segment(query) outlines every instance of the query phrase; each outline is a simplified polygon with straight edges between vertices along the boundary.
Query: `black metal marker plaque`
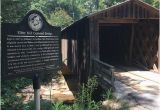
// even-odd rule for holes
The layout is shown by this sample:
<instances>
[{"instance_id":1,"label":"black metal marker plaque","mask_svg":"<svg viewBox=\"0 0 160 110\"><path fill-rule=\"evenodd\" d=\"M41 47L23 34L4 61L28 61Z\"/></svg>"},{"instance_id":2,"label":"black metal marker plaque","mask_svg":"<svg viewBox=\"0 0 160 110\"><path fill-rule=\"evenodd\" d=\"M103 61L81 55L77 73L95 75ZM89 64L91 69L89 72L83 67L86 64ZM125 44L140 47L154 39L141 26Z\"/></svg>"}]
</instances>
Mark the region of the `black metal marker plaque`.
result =
<instances>
[{"instance_id":1,"label":"black metal marker plaque","mask_svg":"<svg viewBox=\"0 0 160 110\"><path fill-rule=\"evenodd\" d=\"M2 23L2 37L1 41L2 49L2 64L1 62L2 68L2 77L7 78L14 78L14 77L30 75L42 73L47 73L52 71L56 69L60 66L61 60L60 39L60 31L61 31L60 27L56 27L49 25L46 21L44 17L40 12L33 10L28 13L20 23L13 24L9 23Z\"/></svg>"}]
</instances>

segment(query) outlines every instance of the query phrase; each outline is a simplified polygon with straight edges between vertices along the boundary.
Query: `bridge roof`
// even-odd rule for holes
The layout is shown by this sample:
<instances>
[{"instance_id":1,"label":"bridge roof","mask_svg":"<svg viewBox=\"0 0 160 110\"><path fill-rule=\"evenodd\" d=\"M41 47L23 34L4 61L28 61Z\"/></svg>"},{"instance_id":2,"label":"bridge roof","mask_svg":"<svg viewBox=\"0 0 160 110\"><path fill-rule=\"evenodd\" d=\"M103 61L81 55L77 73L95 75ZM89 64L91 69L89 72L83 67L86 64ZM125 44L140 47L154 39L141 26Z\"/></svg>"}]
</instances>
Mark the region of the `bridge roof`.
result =
<instances>
[{"instance_id":1,"label":"bridge roof","mask_svg":"<svg viewBox=\"0 0 160 110\"><path fill-rule=\"evenodd\" d=\"M79 20L76 21L69 26L63 29L62 32L71 27L82 22L86 19L101 19L106 20L110 19L108 20L115 19L159 19L159 9L156 8L147 3L144 2L140 0L127 0L125 1L120 3L112 6L103 10L93 13L84 17Z\"/></svg>"}]
</instances>

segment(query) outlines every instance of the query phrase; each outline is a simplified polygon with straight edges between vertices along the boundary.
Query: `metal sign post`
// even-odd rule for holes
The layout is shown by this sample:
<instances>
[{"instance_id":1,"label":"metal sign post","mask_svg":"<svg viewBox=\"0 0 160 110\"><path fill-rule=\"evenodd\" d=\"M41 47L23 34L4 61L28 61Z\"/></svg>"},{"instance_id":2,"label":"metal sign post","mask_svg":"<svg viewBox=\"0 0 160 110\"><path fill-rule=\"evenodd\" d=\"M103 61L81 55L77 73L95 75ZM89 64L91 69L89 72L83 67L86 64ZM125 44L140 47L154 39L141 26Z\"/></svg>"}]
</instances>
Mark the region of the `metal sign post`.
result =
<instances>
[{"instance_id":1,"label":"metal sign post","mask_svg":"<svg viewBox=\"0 0 160 110\"><path fill-rule=\"evenodd\" d=\"M35 110L40 110L40 79L38 75L39 74L35 74L35 76L33 78L33 82L34 96L34 106L35 104L34 108L35 106Z\"/></svg>"}]
</instances>

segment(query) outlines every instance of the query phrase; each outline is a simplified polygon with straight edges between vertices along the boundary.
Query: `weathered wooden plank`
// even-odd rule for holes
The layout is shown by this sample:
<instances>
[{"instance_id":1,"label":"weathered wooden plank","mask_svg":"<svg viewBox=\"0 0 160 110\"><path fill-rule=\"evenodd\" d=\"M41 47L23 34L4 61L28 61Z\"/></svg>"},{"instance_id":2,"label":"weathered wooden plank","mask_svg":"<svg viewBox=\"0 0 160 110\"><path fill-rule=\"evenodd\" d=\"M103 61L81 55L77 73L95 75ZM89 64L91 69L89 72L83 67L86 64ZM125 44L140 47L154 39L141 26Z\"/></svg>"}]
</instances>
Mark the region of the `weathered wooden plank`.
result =
<instances>
[{"instance_id":1,"label":"weathered wooden plank","mask_svg":"<svg viewBox=\"0 0 160 110\"><path fill-rule=\"evenodd\" d=\"M113 66L108 64L96 59L93 60L97 62L98 62L98 63L106 66L107 67L111 68L111 69L115 67Z\"/></svg>"},{"instance_id":2,"label":"weathered wooden plank","mask_svg":"<svg viewBox=\"0 0 160 110\"><path fill-rule=\"evenodd\" d=\"M90 46L90 58L94 57L93 54L93 20L91 19L89 19L89 32ZM92 67L93 63L91 59L90 62L90 71L89 69L90 73L92 73L94 68L93 69L93 65Z\"/></svg>"},{"instance_id":3,"label":"weathered wooden plank","mask_svg":"<svg viewBox=\"0 0 160 110\"><path fill-rule=\"evenodd\" d=\"M141 18L138 16L140 16L139 13L140 8L137 6L137 18Z\"/></svg>"},{"instance_id":4,"label":"weathered wooden plank","mask_svg":"<svg viewBox=\"0 0 160 110\"><path fill-rule=\"evenodd\" d=\"M106 74L102 74L102 78L106 78L106 79L110 80L111 83L112 80L112 76L110 76Z\"/></svg>"},{"instance_id":5,"label":"weathered wooden plank","mask_svg":"<svg viewBox=\"0 0 160 110\"><path fill-rule=\"evenodd\" d=\"M137 53L139 56L142 59L143 65L147 67L147 63L146 63L146 60L144 59L144 56L141 49L142 46L139 45L143 45L141 43L138 43L138 41L139 39L135 39L136 41L135 42L136 44L135 45L137 47L138 53ZM139 54L138 53L139 53Z\"/></svg>"},{"instance_id":6,"label":"weathered wooden plank","mask_svg":"<svg viewBox=\"0 0 160 110\"><path fill-rule=\"evenodd\" d=\"M128 5L126 5L125 8L125 18L127 18L128 14L128 8L127 10Z\"/></svg>"},{"instance_id":7,"label":"weathered wooden plank","mask_svg":"<svg viewBox=\"0 0 160 110\"><path fill-rule=\"evenodd\" d=\"M115 77L114 76L115 68L113 68L111 69L112 73L112 77L111 81L112 85L114 85Z\"/></svg>"},{"instance_id":8,"label":"weathered wooden plank","mask_svg":"<svg viewBox=\"0 0 160 110\"><path fill-rule=\"evenodd\" d=\"M160 74L160 36L159 34L158 45L158 70Z\"/></svg>"},{"instance_id":9,"label":"weathered wooden plank","mask_svg":"<svg viewBox=\"0 0 160 110\"><path fill-rule=\"evenodd\" d=\"M142 8L142 18L146 18L144 16L144 8Z\"/></svg>"},{"instance_id":10,"label":"weathered wooden plank","mask_svg":"<svg viewBox=\"0 0 160 110\"><path fill-rule=\"evenodd\" d=\"M130 2L127 6L127 18L131 18L131 11L132 3Z\"/></svg>"},{"instance_id":11,"label":"weathered wooden plank","mask_svg":"<svg viewBox=\"0 0 160 110\"><path fill-rule=\"evenodd\" d=\"M100 28L102 26L120 26L122 24L118 23L113 23L115 24L111 23L101 23L99 24Z\"/></svg>"},{"instance_id":12,"label":"weathered wooden plank","mask_svg":"<svg viewBox=\"0 0 160 110\"><path fill-rule=\"evenodd\" d=\"M132 6L133 6L132 18L135 18L135 3L134 2Z\"/></svg>"},{"instance_id":13,"label":"weathered wooden plank","mask_svg":"<svg viewBox=\"0 0 160 110\"><path fill-rule=\"evenodd\" d=\"M98 60L99 59L92 59L94 64L93 63L94 68L93 66L94 70L94 73L93 74L97 76L98 80L98 84L99 82L101 86L104 87L108 84L113 86L114 84L114 74L113 76L114 72L114 67L110 65Z\"/></svg>"},{"instance_id":14,"label":"weathered wooden plank","mask_svg":"<svg viewBox=\"0 0 160 110\"><path fill-rule=\"evenodd\" d=\"M146 9L151 11L153 13L158 13L160 11L158 9L146 3L141 0L136 0L135 4L136 3L139 7L142 7Z\"/></svg>"},{"instance_id":15,"label":"weathered wooden plank","mask_svg":"<svg viewBox=\"0 0 160 110\"><path fill-rule=\"evenodd\" d=\"M143 18L146 18L146 10L147 9L143 8Z\"/></svg>"},{"instance_id":16,"label":"weathered wooden plank","mask_svg":"<svg viewBox=\"0 0 160 110\"><path fill-rule=\"evenodd\" d=\"M112 84L111 80L106 79L108 78L103 77L103 79L104 81L110 83L108 84Z\"/></svg>"},{"instance_id":17,"label":"weathered wooden plank","mask_svg":"<svg viewBox=\"0 0 160 110\"><path fill-rule=\"evenodd\" d=\"M108 75L112 75L111 70L105 69L107 68L103 68L100 70L104 73L107 73Z\"/></svg>"},{"instance_id":18,"label":"weathered wooden plank","mask_svg":"<svg viewBox=\"0 0 160 110\"><path fill-rule=\"evenodd\" d=\"M98 18L98 23L138 23L139 20L137 19L117 19L103 18Z\"/></svg>"},{"instance_id":19,"label":"weathered wooden plank","mask_svg":"<svg viewBox=\"0 0 160 110\"><path fill-rule=\"evenodd\" d=\"M131 29L132 27L131 34L130 46L129 55L129 63L131 63L132 59L133 46L134 38L134 27L135 29L134 24L132 24Z\"/></svg>"},{"instance_id":20,"label":"weathered wooden plank","mask_svg":"<svg viewBox=\"0 0 160 110\"><path fill-rule=\"evenodd\" d=\"M107 72L100 70L100 72L103 76L107 76L105 77L111 78L112 74L111 70L110 72Z\"/></svg>"},{"instance_id":21,"label":"weathered wooden plank","mask_svg":"<svg viewBox=\"0 0 160 110\"><path fill-rule=\"evenodd\" d=\"M135 18L138 18L138 14L137 16L138 12L138 7L135 3Z\"/></svg>"},{"instance_id":22,"label":"weathered wooden plank","mask_svg":"<svg viewBox=\"0 0 160 110\"><path fill-rule=\"evenodd\" d=\"M142 18L142 7L139 7L139 18Z\"/></svg>"},{"instance_id":23,"label":"weathered wooden plank","mask_svg":"<svg viewBox=\"0 0 160 110\"><path fill-rule=\"evenodd\" d=\"M95 33L96 37L95 35L96 40L95 38L96 42L96 58L98 58L99 60L100 54L99 56L100 51L99 40L99 24L96 20L96 32L95 30L96 34Z\"/></svg>"},{"instance_id":24,"label":"weathered wooden plank","mask_svg":"<svg viewBox=\"0 0 160 110\"><path fill-rule=\"evenodd\" d=\"M125 9L126 5L124 5L123 8L123 18L125 18L125 11L126 13Z\"/></svg>"},{"instance_id":25,"label":"weathered wooden plank","mask_svg":"<svg viewBox=\"0 0 160 110\"><path fill-rule=\"evenodd\" d=\"M147 11L148 10L144 9L144 15L146 19L147 17Z\"/></svg>"},{"instance_id":26,"label":"weathered wooden plank","mask_svg":"<svg viewBox=\"0 0 160 110\"><path fill-rule=\"evenodd\" d=\"M93 74L99 77L97 78L101 78L103 76L97 72Z\"/></svg>"}]
</instances>

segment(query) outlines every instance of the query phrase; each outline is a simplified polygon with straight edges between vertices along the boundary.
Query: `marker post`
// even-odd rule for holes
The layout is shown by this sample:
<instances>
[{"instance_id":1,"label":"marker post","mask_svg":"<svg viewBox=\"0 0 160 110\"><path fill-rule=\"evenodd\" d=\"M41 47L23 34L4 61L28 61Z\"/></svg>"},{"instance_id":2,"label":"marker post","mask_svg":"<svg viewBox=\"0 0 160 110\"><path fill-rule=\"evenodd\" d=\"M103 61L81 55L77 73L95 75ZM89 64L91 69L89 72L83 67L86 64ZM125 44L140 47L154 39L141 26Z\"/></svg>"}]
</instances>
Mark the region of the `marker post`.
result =
<instances>
[{"instance_id":1,"label":"marker post","mask_svg":"<svg viewBox=\"0 0 160 110\"><path fill-rule=\"evenodd\" d=\"M35 104L34 108L35 106L35 110L40 110L40 79L38 75L39 74L35 74L33 78L33 82L34 96L34 106Z\"/></svg>"}]
</instances>

